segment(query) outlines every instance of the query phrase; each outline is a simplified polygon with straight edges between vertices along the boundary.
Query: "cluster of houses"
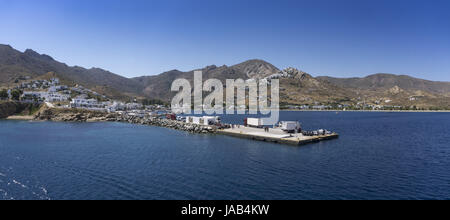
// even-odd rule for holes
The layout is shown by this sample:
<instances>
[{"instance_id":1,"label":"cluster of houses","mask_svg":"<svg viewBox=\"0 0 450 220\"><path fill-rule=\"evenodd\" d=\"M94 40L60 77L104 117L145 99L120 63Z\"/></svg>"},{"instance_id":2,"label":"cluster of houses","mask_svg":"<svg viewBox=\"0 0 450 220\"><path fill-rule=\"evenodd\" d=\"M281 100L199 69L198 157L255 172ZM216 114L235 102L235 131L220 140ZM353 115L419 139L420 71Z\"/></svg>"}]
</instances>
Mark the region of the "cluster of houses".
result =
<instances>
[{"instance_id":1,"label":"cluster of houses","mask_svg":"<svg viewBox=\"0 0 450 220\"><path fill-rule=\"evenodd\" d=\"M329 110L334 109L334 107L330 105L301 105L297 106L293 105L288 105L290 106L284 106L289 109L304 110ZM338 108L344 108L344 105L339 105Z\"/></svg>"},{"instance_id":2,"label":"cluster of houses","mask_svg":"<svg viewBox=\"0 0 450 220\"><path fill-rule=\"evenodd\" d=\"M95 96L106 98L106 96L101 95L94 91L85 88L79 85L73 87L69 87L65 85L60 85L60 82L58 78L53 78L49 80L37 80L25 83L22 83L19 87L15 88L24 91L21 97L21 101L26 102L48 102L52 103L57 102L67 102L72 101L74 105L98 107L97 104L99 103L95 103L93 99L87 99L89 93ZM80 94L76 100L72 100L71 98L73 94Z\"/></svg>"},{"instance_id":3,"label":"cluster of houses","mask_svg":"<svg viewBox=\"0 0 450 220\"><path fill-rule=\"evenodd\" d=\"M388 105L374 104L359 103L355 104L351 104L353 105L348 104L328 105L292 105L284 106L285 108L293 110L324 110L392 110L399 110L403 108L402 106Z\"/></svg>"},{"instance_id":4,"label":"cluster of houses","mask_svg":"<svg viewBox=\"0 0 450 220\"><path fill-rule=\"evenodd\" d=\"M41 102L39 103L46 102L65 102L69 100L70 99L70 95L58 93L58 92L38 91L24 91L22 95L21 100L24 102Z\"/></svg>"},{"instance_id":5,"label":"cluster of houses","mask_svg":"<svg viewBox=\"0 0 450 220\"><path fill-rule=\"evenodd\" d=\"M147 109L154 108L154 106L149 107L151 106L146 107L139 103L125 103L117 101L110 101L100 102L96 99L89 98L84 95L81 95L74 98L70 101L69 106L71 108L75 108L86 109L90 110L103 111L111 113L126 111L144 110ZM163 108L163 106L159 107Z\"/></svg>"},{"instance_id":6,"label":"cluster of houses","mask_svg":"<svg viewBox=\"0 0 450 220\"><path fill-rule=\"evenodd\" d=\"M91 95L101 97L103 98L107 98L107 97L96 92L89 89L85 88L84 87L80 85L76 85L75 87L70 88L72 92L74 92L80 94L93 94Z\"/></svg>"},{"instance_id":7,"label":"cluster of houses","mask_svg":"<svg viewBox=\"0 0 450 220\"><path fill-rule=\"evenodd\" d=\"M157 105L145 106L139 103L134 102L130 103L126 103L118 101L99 101L100 97L104 100L108 100L107 97L96 92L79 85L72 87L60 84L60 80L57 78L53 78L49 80L36 80L28 82L24 82L12 89L7 90L10 100L12 91L13 90L23 91L19 101L30 103L50 103L54 106L53 104L58 103L57 107L64 108L75 108L99 111L103 111L112 113L115 112L124 112L137 115L149 114L154 111L162 110L166 110L165 106Z\"/></svg>"},{"instance_id":8,"label":"cluster of houses","mask_svg":"<svg viewBox=\"0 0 450 220\"><path fill-rule=\"evenodd\" d=\"M47 89L53 86L56 86L60 84L60 82L58 78L53 78L49 80L36 80L28 82L24 82L19 85L18 88L23 90L24 89L35 89L33 90L40 89Z\"/></svg>"},{"instance_id":9,"label":"cluster of houses","mask_svg":"<svg viewBox=\"0 0 450 220\"><path fill-rule=\"evenodd\" d=\"M88 98L87 96L83 95L82 95L72 99L69 104L69 107L72 108L82 108L94 110L101 110L105 109L106 103L102 102L100 102L96 99Z\"/></svg>"},{"instance_id":10,"label":"cluster of houses","mask_svg":"<svg viewBox=\"0 0 450 220\"><path fill-rule=\"evenodd\" d=\"M17 89L23 90L23 93L20 99L24 102L67 102L70 98L70 91L68 87L63 85L59 85L60 82L58 78L53 78L49 80L37 80L21 84Z\"/></svg>"}]
</instances>

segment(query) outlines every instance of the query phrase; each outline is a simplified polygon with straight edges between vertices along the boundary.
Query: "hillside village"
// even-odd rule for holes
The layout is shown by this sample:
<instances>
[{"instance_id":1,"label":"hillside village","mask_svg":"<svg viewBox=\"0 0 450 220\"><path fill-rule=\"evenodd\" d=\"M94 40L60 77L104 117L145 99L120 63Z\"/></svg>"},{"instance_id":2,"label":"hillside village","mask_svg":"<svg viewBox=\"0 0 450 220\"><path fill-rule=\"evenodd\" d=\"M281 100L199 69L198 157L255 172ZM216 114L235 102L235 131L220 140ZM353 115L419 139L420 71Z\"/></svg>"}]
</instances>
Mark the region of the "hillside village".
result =
<instances>
[{"instance_id":1,"label":"hillside village","mask_svg":"<svg viewBox=\"0 0 450 220\"><path fill-rule=\"evenodd\" d=\"M72 87L61 84L59 78L55 78L35 80L31 80L25 77L23 82L13 88L3 89L2 88L0 98L2 100L7 100L16 101L24 103L43 104L51 108L70 109L81 109L93 111L99 111L107 113L122 113L124 112L131 115L139 115L141 116L154 114L155 111L165 111L168 109L163 105L144 105L136 101L126 103L121 101L109 99L108 97L86 88L80 85L76 85Z\"/></svg>"}]
</instances>

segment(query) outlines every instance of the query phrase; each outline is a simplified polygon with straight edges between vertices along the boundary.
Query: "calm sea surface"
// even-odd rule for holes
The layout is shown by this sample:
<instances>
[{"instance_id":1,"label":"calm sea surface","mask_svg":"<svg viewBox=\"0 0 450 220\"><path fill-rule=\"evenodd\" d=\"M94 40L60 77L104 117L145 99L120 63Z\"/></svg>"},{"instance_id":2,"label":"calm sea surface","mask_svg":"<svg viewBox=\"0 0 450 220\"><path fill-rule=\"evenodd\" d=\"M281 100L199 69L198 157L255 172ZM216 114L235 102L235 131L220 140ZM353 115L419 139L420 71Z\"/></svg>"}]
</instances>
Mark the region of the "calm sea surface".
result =
<instances>
[{"instance_id":1,"label":"calm sea surface","mask_svg":"<svg viewBox=\"0 0 450 220\"><path fill-rule=\"evenodd\" d=\"M282 120L300 120L306 129L326 128L337 132L342 136L338 139L300 147L287 146L216 135L194 135L169 129L120 123L75 123L0 121L0 199L222 199L422 199L450 199L450 113L386 113L282 112ZM224 120L241 123L242 117L235 116Z\"/></svg>"}]
</instances>

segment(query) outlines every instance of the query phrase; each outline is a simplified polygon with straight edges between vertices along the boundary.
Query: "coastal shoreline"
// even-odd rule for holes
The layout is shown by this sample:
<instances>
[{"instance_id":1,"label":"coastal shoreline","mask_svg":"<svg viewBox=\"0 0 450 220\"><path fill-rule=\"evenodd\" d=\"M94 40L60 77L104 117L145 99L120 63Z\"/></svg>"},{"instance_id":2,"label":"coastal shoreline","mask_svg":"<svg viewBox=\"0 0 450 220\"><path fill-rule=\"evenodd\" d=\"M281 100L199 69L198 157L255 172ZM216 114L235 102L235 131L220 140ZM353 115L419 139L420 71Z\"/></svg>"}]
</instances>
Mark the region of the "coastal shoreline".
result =
<instances>
[{"instance_id":1,"label":"coastal shoreline","mask_svg":"<svg viewBox=\"0 0 450 220\"><path fill-rule=\"evenodd\" d=\"M93 122L119 122L152 126L166 128L183 131L196 134L220 134L224 135L250 139L260 141L273 142L283 144L296 145L296 146L337 138L340 136L335 133L327 136L311 137L297 137L288 138L275 135L270 133L263 133L256 131L236 133L233 129L223 129L216 126L207 126L192 124L181 121L165 119L165 116L151 117L141 117L133 115L103 112L80 109L69 109L53 108L44 105L40 110L33 115L26 115L20 114L8 116L6 120L40 121L71 122L84 122L88 123ZM414 112L421 113L429 112L442 113L449 113L450 111L389 111L357 110L346 111L340 110L280 110L283 112L289 111L294 112L343 112L377 112L400 113L410 113ZM258 132L262 134L254 135Z\"/></svg>"},{"instance_id":2,"label":"coastal shoreline","mask_svg":"<svg viewBox=\"0 0 450 220\"><path fill-rule=\"evenodd\" d=\"M344 110L307 110L289 109L284 109L279 111L284 112L366 112L377 113L375 112L384 113L382 112L387 113L450 113L450 110L440 110L436 111L428 110Z\"/></svg>"}]
</instances>

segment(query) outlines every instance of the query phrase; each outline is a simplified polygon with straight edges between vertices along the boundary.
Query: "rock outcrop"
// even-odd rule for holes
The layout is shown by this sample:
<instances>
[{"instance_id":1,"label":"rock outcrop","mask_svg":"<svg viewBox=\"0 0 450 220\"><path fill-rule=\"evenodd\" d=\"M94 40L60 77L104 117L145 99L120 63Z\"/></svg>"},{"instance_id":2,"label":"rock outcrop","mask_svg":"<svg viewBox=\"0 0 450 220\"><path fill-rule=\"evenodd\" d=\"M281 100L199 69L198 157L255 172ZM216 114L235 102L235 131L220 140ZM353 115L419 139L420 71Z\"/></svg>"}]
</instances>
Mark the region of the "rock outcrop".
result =
<instances>
[{"instance_id":1,"label":"rock outcrop","mask_svg":"<svg viewBox=\"0 0 450 220\"><path fill-rule=\"evenodd\" d=\"M311 79L312 77L312 76L306 73L295 68L289 67L275 74L266 77L267 80L276 79L288 78L293 79L298 79L303 80L308 78Z\"/></svg>"},{"instance_id":2,"label":"rock outcrop","mask_svg":"<svg viewBox=\"0 0 450 220\"><path fill-rule=\"evenodd\" d=\"M39 104L24 103L12 101L3 101L5 102L0 102L0 119L2 118L6 118L13 115L20 114L28 115L29 114L33 114L33 110L39 108Z\"/></svg>"},{"instance_id":3,"label":"rock outcrop","mask_svg":"<svg viewBox=\"0 0 450 220\"><path fill-rule=\"evenodd\" d=\"M35 119L36 120L60 121L69 122L80 122L101 121L115 121L116 116L113 114L109 114L104 112L75 109L68 109L48 108L44 108L36 114Z\"/></svg>"}]
</instances>

